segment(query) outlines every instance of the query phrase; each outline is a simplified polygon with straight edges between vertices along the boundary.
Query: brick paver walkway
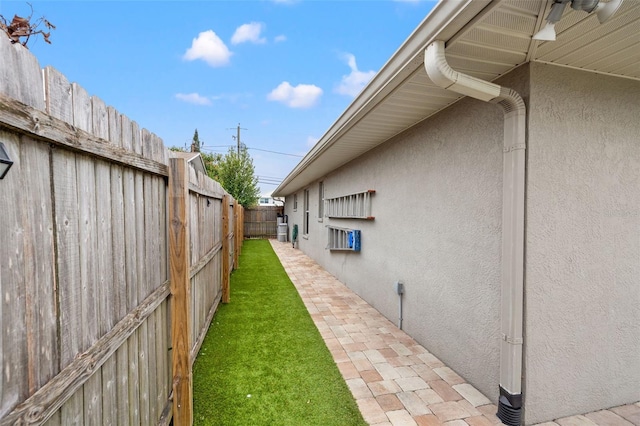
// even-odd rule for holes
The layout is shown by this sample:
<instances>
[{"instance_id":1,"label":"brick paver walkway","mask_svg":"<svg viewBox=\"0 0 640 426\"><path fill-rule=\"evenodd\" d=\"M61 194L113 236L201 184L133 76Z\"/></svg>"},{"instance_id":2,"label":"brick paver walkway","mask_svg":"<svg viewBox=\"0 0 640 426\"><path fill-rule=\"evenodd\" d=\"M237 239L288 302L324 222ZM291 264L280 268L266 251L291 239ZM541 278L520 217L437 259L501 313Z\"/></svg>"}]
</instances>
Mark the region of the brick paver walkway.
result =
<instances>
[{"instance_id":1,"label":"brick paver walkway","mask_svg":"<svg viewBox=\"0 0 640 426\"><path fill-rule=\"evenodd\" d=\"M487 398L429 352L301 251L292 248L291 244L271 240L272 245L282 264L297 289L353 395L365 420L372 426L436 425L459 426L490 426L501 423L495 415L497 409ZM584 415L571 417L543 424L547 426L615 426L640 426L640 402Z\"/></svg>"}]
</instances>

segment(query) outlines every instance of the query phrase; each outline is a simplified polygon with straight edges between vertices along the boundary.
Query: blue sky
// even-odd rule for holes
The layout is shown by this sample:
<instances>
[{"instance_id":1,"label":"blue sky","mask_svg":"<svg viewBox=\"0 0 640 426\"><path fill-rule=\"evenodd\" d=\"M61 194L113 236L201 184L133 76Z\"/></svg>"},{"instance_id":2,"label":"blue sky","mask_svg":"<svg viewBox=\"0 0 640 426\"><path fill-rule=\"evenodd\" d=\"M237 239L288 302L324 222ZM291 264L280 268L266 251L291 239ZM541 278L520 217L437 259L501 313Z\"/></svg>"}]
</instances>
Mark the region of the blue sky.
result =
<instances>
[{"instance_id":1,"label":"blue sky","mask_svg":"<svg viewBox=\"0 0 640 426\"><path fill-rule=\"evenodd\" d=\"M52 65L68 78L162 138L168 147L188 145L197 127L205 151L224 152L235 143L236 125L241 124L241 141L248 147L260 180L261 192L266 193L276 188L271 183L284 178L302 158L266 152L272 151L303 156L346 108L368 80L378 71L428 13L435 3L427 1L403 1L237 0L233 1L31 1L35 18L43 16L57 27L52 33L50 46L40 39L30 41L30 49L38 58L41 66ZM0 13L9 19L15 14L25 16L31 12L25 1L0 0Z\"/></svg>"}]
</instances>

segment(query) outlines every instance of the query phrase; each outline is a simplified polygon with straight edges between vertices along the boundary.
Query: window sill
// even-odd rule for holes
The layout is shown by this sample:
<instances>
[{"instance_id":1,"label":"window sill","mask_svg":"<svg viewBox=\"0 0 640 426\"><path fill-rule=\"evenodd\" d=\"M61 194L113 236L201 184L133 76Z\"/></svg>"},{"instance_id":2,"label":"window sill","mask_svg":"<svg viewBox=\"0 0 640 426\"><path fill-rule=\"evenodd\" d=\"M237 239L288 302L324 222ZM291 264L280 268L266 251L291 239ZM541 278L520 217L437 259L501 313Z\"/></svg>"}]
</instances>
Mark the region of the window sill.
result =
<instances>
[{"instance_id":1,"label":"window sill","mask_svg":"<svg viewBox=\"0 0 640 426\"><path fill-rule=\"evenodd\" d=\"M306 240L308 240L309 236L308 238L308 234L306 235L302 235L302 238Z\"/></svg>"}]
</instances>

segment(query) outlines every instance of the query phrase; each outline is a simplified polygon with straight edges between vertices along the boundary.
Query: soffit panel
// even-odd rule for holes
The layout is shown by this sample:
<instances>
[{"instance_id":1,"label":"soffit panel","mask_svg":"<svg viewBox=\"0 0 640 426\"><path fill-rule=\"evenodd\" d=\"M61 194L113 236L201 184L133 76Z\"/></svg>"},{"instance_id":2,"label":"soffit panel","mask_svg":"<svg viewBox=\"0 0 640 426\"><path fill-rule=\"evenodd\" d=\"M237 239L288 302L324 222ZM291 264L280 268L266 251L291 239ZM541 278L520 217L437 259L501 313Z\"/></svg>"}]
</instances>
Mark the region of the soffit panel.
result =
<instances>
[{"instance_id":1,"label":"soffit panel","mask_svg":"<svg viewBox=\"0 0 640 426\"><path fill-rule=\"evenodd\" d=\"M486 25L483 23L470 30L468 34L468 38L481 45L492 47L499 46L504 50L521 53L528 51L531 41L529 34L521 31L506 31L505 28L491 25Z\"/></svg>"},{"instance_id":2,"label":"soffit panel","mask_svg":"<svg viewBox=\"0 0 640 426\"><path fill-rule=\"evenodd\" d=\"M640 66L638 59L640 36L639 24L640 20L640 2L635 0L625 0L619 10L607 21L600 25L595 15L569 9L556 26L557 34L557 42L544 42L539 45L533 59L538 61L567 66L585 70L616 75L629 78L640 79Z\"/></svg>"},{"instance_id":3,"label":"soffit panel","mask_svg":"<svg viewBox=\"0 0 640 426\"><path fill-rule=\"evenodd\" d=\"M524 0L508 0L503 3L502 7L505 9L511 9L528 15L537 16L540 9L540 1Z\"/></svg>"},{"instance_id":4,"label":"soffit panel","mask_svg":"<svg viewBox=\"0 0 640 426\"><path fill-rule=\"evenodd\" d=\"M477 74L481 74L486 76L485 79L490 79L497 75L500 75L508 71L513 68L513 64L492 62L486 61L482 59L476 58L471 59L458 56L448 53L446 57L451 67L456 70L464 72L473 72Z\"/></svg>"},{"instance_id":5,"label":"soffit panel","mask_svg":"<svg viewBox=\"0 0 640 426\"><path fill-rule=\"evenodd\" d=\"M523 9L502 7L504 8L499 8L488 15L483 20L483 24L506 30L505 32L528 33L533 34L536 27L537 17L537 13L533 12L529 13Z\"/></svg>"}]
</instances>

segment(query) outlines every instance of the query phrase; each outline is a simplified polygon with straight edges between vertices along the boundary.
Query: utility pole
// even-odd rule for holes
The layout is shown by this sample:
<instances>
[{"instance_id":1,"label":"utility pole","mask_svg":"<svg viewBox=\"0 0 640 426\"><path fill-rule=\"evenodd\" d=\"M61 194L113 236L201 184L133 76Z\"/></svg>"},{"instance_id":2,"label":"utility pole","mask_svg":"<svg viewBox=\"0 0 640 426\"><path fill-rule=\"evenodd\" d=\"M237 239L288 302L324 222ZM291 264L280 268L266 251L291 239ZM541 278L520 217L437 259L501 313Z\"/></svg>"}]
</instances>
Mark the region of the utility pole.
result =
<instances>
[{"instance_id":1,"label":"utility pole","mask_svg":"<svg viewBox=\"0 0 640 426\"><path fill-rule=\"evenodd\" d=\"M240 151L240 129L241 131L240 123L238 123L237 130L237 153L239 157Z\"/></svg>"},{"instance_id":2,"label":"utility pole","mask_svg":"<svg viewBox=\"0 0 640 426\"><path fill-rule=\"evenodd\" d=\"M248 129L240 127L240 123L238 123L237 129L236 127L237 132L236 136L232 136L235 140L236 138L237 146L237 151L238 157L240 154L241 140L240 136L241 130L248 130Z\"/></svg>"}]
</instances>

